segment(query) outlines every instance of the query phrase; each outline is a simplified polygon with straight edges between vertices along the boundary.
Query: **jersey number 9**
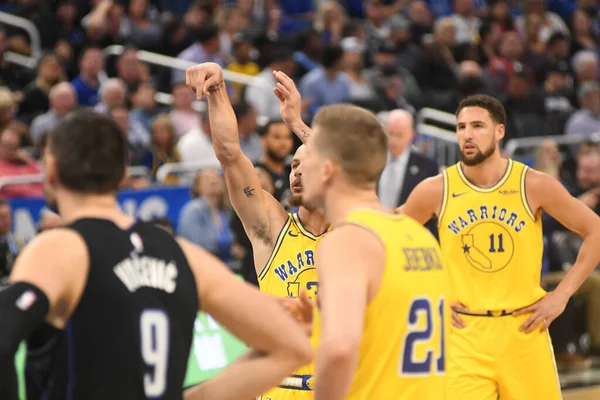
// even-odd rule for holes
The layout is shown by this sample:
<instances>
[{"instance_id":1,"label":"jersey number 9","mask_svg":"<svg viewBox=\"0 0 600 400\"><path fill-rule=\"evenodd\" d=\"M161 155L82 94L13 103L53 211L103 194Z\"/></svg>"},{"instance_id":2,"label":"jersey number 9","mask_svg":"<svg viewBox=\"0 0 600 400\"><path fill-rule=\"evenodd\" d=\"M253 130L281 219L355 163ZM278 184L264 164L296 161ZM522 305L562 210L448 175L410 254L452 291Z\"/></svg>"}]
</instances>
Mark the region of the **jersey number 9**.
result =
<instances>
[{"instance_id":1,"label":"jersey number 9","mask_svg":"<svg viewBox=\"0 0 600 400\"><path fill-rule=\"evenodd\" d=\"M163 311L155 309L143 311L140 317L141 347L141 354L145 364L153 371L144 374L144 390L147 398L160 397L164 394L166 387L169 344L169 321L168 317Z\"/></svg>"},{"instance_id":2,"label":"jersey number 9","mask_svg":"<svg viewBox=\"0 0 600 400\"><path fill-rule=\"evenodd\" d=\"M401 350L400 371L400 376L423 376L430 375L432 371L432 358L438 348L439 350L439 355L435 361L435 370L437 374L445 374L445 342L444 319L444 298L439 299L437 310L432 309L432 303L430 299L425 297L417 297L411 304L408 317L408 331ZM433 313L437 311L439 315L439 324L434 323ZM417 359L417 345L421 350L421 354L425 353L424 357ZM425 319L425 323L419 324L420 315ZM439 339L439 344L432 342Z\"/></svg>"}]
</instances>

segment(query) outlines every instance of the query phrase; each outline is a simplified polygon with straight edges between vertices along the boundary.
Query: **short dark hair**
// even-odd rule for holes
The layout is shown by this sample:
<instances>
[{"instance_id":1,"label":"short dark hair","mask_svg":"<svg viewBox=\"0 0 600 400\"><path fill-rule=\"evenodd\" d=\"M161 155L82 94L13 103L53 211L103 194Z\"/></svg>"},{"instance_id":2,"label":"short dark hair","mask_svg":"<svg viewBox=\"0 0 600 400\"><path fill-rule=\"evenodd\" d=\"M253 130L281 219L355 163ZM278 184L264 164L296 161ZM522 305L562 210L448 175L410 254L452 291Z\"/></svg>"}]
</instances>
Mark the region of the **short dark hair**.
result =
<instances>
[{"instance_id":1,"label":"short dark hair","mask_svg":"<svg viewBox=\"0 0 600 400\"><path fill-rule=\"evenodd\" d=\"M506 112L504 106L495 98L487 95L477 94L465 98L461 101L456 111L456 117L461 112L463 108L470 107L479 107L487 110L491 118L495 123L505 125L507 118Z\"/></svg>"},{"instance_id":2,"label":"short dark hair","mask_svg":"<svg viewBox=\"0 0 600 400\"><path fill-rule=\"evenodd\" d=\"M273 119L275 120L270 120L266 123L258 128L257 133L258 131L259 136L263 137L267 135L269 132L271 127L276 124L284 124L286 123L282 120L278 119Z\"/></svg>"},{"instance_id":3,"label":"short dark hair","mask_svg":"<svg viewBox=\"0 0 600 400\"><path fill-rule=\"evenodd\" d=\"M197 29L196 34L196 40L200 43L204 43L214 38L218 37L219 33L219 29L217 25L212 22L204 23L200 28Z\"/></svg>"},{"instance_id":4,"label":"short dark hair","mask_svg":"<svg viewBox=\"0 0 600 400\"><path fill-rule=\"evenodd\" d=\"M56 159L58 178L62 185L73 192L85 194L106 194L116 192L125 174L127 149L126 137L117 123L109 117L89 110L79 110L71 113L61 120L49 134L48 143L48 148L50 152Z\"/></svg>"},{"instance_id":5,"label":"short dark hair","mask_svg":"<svg viewBox=\"0 0 600 400\"><path fill-rule=\"evenodd\" d=\"M321 62L324 68L328 68L332 67L337 63L343 59L344 53L340 46L328 46L323 49L321 58Z\"/></svg>"},{"instance_id":6,"label":"short dark hair","mask_svg":"<svg viewBox=\"0 0 600 400\"><path fill-rule=\"evenodd\" d=\"M240 101L235 105L233 107L234 113L238 121L241 117L242 118L250 113L252 109L251 105L244 101Z\"/></svg>"}]
</instances>

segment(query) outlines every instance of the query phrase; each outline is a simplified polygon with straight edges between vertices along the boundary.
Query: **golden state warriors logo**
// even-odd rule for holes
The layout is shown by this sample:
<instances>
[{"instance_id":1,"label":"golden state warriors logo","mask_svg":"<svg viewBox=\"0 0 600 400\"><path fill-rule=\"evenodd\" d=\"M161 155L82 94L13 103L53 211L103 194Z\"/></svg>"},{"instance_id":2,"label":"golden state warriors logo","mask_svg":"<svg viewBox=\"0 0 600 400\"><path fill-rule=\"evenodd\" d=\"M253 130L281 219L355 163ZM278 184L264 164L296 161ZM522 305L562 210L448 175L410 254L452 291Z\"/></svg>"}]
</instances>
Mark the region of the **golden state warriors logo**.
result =
<instances>
[{"instance_id":1,"label":"golden state warriors logo","mask_svg":"<svg viewBox=\"0 0 600 400\"><path fill-rule=\"evenodd\" d=\"M461 236L462 247L463 253L471 266L483 272L497 272L503 269L508 265L512 258L514 253L514 241L508 229L499 223L487 221L474 225L471 229Z\"/></svg>"},{"instance_id":2,"label":"golden state warriors logo","mask_svg":"<svg viewBox=\"0 0 600 400\"><path fill-rule=\"evenodd\" d=\"M306 290L308 297L312 300L317 300L318 284L318 278L316 268L312 268L304 269L303 271L296 275L294 280L288 283L287 288L288 296L293 297L299 297L300 290Z\"/></svg>"}]
</instances>

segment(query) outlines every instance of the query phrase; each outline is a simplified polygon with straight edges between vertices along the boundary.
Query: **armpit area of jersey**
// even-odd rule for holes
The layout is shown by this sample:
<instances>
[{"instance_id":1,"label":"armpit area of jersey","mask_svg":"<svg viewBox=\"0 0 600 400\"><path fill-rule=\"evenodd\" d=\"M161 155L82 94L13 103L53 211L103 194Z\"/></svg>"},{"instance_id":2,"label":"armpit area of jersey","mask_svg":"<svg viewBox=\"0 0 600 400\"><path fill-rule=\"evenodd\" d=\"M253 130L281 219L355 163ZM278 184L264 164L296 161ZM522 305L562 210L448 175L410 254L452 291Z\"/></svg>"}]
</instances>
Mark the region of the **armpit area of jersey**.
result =
<instances>
[{"instance_id":1,"label":"armpit area of jersey","mask_svg":"<svg viewBox=\"0 0 600 400\"><path fill-rule=\"evenodd\" d=\"M36 329L43 321L49 309L49 302L45 294L37 287L28 283L22 282L17 282L0 291L0 319L2 322L0 325L0 358L7 356L13 357L22 341Z\"/></svg>"}]
</instances>

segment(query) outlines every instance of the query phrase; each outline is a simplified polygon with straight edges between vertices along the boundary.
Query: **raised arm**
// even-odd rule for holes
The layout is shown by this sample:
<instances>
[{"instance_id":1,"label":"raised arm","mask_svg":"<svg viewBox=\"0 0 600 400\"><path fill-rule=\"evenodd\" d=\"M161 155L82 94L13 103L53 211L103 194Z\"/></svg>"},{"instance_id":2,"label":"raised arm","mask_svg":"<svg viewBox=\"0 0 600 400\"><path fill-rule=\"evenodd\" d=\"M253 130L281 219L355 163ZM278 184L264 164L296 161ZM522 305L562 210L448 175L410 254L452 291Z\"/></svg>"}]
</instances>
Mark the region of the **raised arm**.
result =
<instances>
[{"instance_id":1,"label":"raised arm","mask_svg":"<svg viewBox=\"0 0 600 400\"><path fill-rule=\"evenodd\" d=\"M559 181L546 174L530 169L527 174L527 186L526 191L529 205L534 212L541 210L547 213L571 231L580 235L584 238L576 260L573 266L554 291L549 293L537 303L520 311L519 313L532 313L529 319L523 324L522 329L528 333L541 325L541 329L546 329L554 319L558 317L564 310L569 299L579 288L600 262L600 217L581 201L571 196Z\"/></svg>"},{"instance_id":2,"label":"raised arm","mask_svg":"<svg viewBox=\"0 0 600 400\"><path fill-rule=\"evenodd\" d=\"M254 244L256 239L269 243L273 240L273 236L278 233L286 218L286 212L272 196L262 190L259 178L250 159L242 152L239 142L237 121L226 90L221 67L214 63L205 63L186 69L186 83L196 94L198 98L207 96L212 139L215 152L223 170L231 203L242 222L246 232Z\"/></svg>"},{"instance_id":3,"label":"raised arm","mask_svg":"<svg viewBox=\"0 0 600 400\"><path fill-rule=\"evenodd\" d=\"M280 101L280 111L282 118L285 123L304 144L312 134L312 129L303 122L301 117L302 105L302 98L293 81L284 73L280 71L274 71L273 73L278 82L277 87L272 90Z\"/></svg>"},{"instance_id":4,"label":"raised arm","mask_svg":"<svg viewBox=\"0 0 600 400\"><path fill-rule=\"evenodd\" d=\"M413 189L405 203L396 210L397 213L403 213L422 224L424 224L434 216L439 216L440 209L442 205L443 189L443 177L441 174L424 180Z\"/></svg>"},{"instance_id":5,"label":"raised arm","mask_svg":"<svg viewBox=\"0 0 600 400\"><path fill-rule=\"evenodd\" d=\"M190 264L197 283L199 306L221 324L250 347L252 351L229 366L217 376L186 391L184 395L184 400L208 399L215 400L238 399L250 399L277 385L295 369L311 361L312 351L309 341L300 324L296 323L272 297L262 294L258 290L238 279L218 260L210 254L182 239L178 239L180 244Z\"/></svg>"}]
</instances>

